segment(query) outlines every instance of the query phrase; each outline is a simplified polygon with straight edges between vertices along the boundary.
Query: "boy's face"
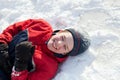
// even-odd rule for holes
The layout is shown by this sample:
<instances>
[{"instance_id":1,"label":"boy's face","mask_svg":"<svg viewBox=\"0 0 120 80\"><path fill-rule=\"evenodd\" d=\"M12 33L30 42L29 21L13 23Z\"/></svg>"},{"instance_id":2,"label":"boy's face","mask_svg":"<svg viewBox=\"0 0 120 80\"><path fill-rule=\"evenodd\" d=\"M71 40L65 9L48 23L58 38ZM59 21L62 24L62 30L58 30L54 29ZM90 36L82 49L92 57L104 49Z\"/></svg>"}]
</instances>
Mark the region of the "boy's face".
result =
<instances>
[{"instance_id":1,"label":"boy's face","mask_svg":"<svg viewBox=\"0 0 120 80\"><path fill-rule=\"evenodd\" d=\"M73 48L74 43L72 34L70 32L66 31L61 31L57 33L55 34L57 35L53 35L48 42L48 44L47 45L49 50L51 50L51 51L56 53L65 55L66 54L72 50Z\"/></svg>"}]
</instances>

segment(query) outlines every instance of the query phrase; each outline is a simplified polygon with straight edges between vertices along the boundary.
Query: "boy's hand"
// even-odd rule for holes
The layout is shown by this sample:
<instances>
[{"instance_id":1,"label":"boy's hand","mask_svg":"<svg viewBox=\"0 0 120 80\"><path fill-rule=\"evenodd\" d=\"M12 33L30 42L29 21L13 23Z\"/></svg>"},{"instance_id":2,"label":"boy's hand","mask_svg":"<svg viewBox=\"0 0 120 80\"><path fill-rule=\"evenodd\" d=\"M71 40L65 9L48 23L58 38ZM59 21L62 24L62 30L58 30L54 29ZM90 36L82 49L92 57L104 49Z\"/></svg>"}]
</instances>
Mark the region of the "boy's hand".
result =
<instances>
[{"instance_id":1,"label":"boy's hand","mask_svg":"<svg viewBox=\"0 0 120 80\"><path fill-rule=\"evenodd\" d=\"M10 57L8 55L8 45L0 42L0 54L4 55L5 59L6 58Z\"/></svg>"},{"instance_id":2,"label":"boy's hand","mask_svg":"<svg viewBox=\"0 0 120 80\"><path fill-rule=\"evenodd\" d=\"M4 71L6 75L9 75L11 72L12 68L11 64L9 60L8 47L8 45L0 42L0 69Z\"/></svg>"},{"instance_id":3,"label":"boy's hand","mask_svg":"<svg viewBox=\"0 0 120 80\"><path fill-rule=\"evenodd\" d=\"M17 45L15 48L15 61L14 66L15 64L15 70L18 71L26 70L27 69L29 60L32 59L32 56L34 52L35 47L33 46L31 42L25 41L23 42L22 42L18 44Z\"/></svg>"}]
</instances>

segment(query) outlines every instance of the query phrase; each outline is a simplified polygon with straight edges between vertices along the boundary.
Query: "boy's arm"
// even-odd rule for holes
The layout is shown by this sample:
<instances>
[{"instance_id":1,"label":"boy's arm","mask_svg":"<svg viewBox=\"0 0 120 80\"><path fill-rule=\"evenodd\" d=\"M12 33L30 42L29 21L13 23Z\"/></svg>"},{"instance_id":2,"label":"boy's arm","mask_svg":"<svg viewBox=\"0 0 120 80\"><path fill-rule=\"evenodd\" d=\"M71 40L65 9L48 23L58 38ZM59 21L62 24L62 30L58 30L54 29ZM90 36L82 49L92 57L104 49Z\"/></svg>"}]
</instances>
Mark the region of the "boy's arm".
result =
<instances>
[{"instance_id":1,"label":"boy's arm","mask_svg":"<svg viewBox=\"0 0 120 80\"><path fill-rule=\"evenodd\" d=\"M56 74L56 70L53 75L52 73L54 72L50 72L52 71L46 68L46 70L37 71L31 72L26 71L28 70L20 71L22 72L13 71L11 75L11 80L51 80Z\"/></svg>"},{"instance_id":2,"label":"boy's arm","mask_svg":"<svg viewBox=\"0 0 120 80\"><path fill-rule=\"evenodd\" d=\"M40 61L37 61L37 63L35 67L35 70L32 72L28 72L28 70L26 69L23 70L18 72L18 71L15 70L15 67L17 66L14 66L11 76L11 80L51 80L56 74L58 67L58 63L52 59L50 59L50 63L49 61L48 63L49 59L47 60L44 60L43 62L43 59L41 63L40 59L34 59L35 61L38 60ZM35 54L40 54L39 51L35 51L34 55Z\"/></svg>"},{"instance_id":3,"label":"boy's arm","mask_svg":"<svg viewBox=\"0 0 120 80\"><path fill-rule=\"evenodd\" d=\"M45 65L47 66L40 66L38 71L38 69L32 72L28 72L28 70L24 70L19 72L15 71L14 72L14 67L11 75L11 80L50 80L55 76L57 71L58 65L53 64L55 65L54 66L50 68L50 66Z\"/></svg>"},{"instance_id":4,"label":"boy's arm","mask_svg":"<svg viewBox=\"0 0 120 80\"><path fill-rule=\"evenodd\" d=\"M11 78L11 80L27 80L28 74L28 72L29 71L25 70L20 72L14 71L12 71Z\"/></svg>"},{"instance_id":5,"label":"boy's arm","mask_svg":"<svg viewBox=\"0 0 120 80\"><path fill-rule=\"evenodd\" d=\"M27 20L15 23L14 24L7 27L0 35L0 42L8 44L12 39L14 36L15 35L21 31L27 29L29 26L30 28L32 24L33 25L39 22L41 20L37 19L29 19Z\"/></svg>"}]
</instances>

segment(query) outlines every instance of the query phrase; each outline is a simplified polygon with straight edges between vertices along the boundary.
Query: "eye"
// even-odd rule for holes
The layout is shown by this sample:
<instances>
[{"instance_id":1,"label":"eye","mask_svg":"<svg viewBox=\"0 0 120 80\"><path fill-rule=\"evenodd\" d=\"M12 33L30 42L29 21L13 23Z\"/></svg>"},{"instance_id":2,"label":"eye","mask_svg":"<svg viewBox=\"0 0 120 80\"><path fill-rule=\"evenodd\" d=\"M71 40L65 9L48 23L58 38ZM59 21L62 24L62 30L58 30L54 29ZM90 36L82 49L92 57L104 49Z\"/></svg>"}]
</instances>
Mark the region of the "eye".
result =
<instances>
[{"instance_id":1,"label":"eye","mask_svg":"<svg viewBox=\"0 0 120 80\"><path fill-rule=\"evenodd\" d=\"M62 36L62 41L64 41L64 36Z\"/></svg>"}]
</instances>

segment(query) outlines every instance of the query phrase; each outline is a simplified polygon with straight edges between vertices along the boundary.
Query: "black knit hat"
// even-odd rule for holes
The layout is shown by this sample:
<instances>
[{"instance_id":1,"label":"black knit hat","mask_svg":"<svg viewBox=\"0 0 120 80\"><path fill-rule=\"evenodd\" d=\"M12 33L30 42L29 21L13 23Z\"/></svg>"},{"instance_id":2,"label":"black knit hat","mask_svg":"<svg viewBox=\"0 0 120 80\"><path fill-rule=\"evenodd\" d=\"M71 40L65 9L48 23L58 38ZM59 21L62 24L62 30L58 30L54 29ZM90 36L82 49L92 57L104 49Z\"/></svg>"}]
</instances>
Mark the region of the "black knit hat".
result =
<instances>
[{"instance_id":1,"label":"black knit hat","mask_svg":"<svg viewBox=\"0 0 120 80\"><path fill-rule=\"evenodd\" d=\"M68 55L73 56L75 56L84 52L87 50L90 44L90 40L88 39L86 39L88 38L79 31L71 28L70 28L65 30L69 31L72 35L74 40L74 44L73 48L68 54Z\"/></svg>"}]
</instances>

